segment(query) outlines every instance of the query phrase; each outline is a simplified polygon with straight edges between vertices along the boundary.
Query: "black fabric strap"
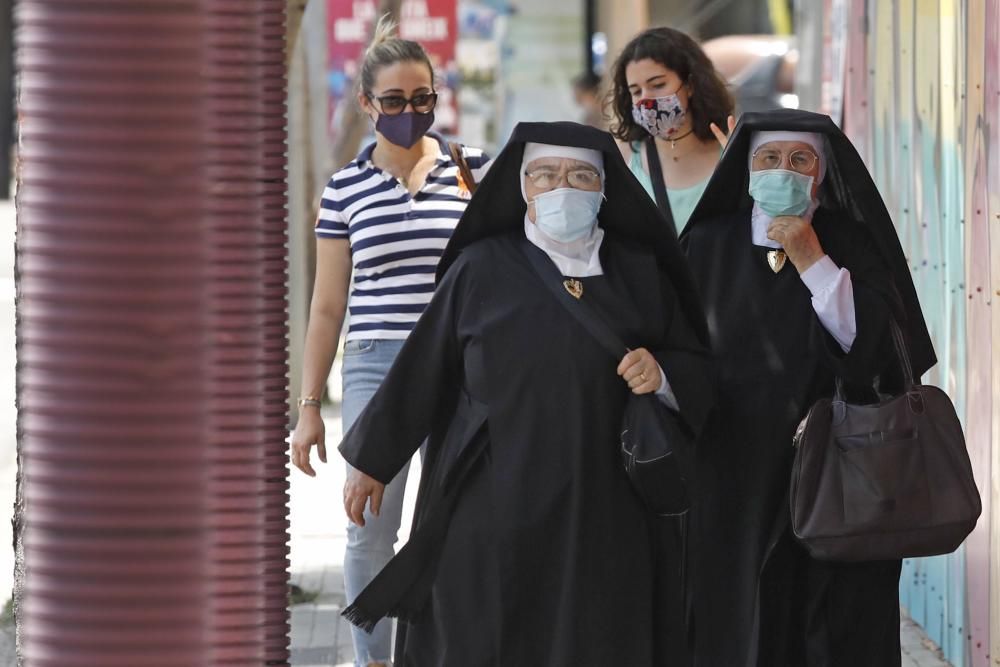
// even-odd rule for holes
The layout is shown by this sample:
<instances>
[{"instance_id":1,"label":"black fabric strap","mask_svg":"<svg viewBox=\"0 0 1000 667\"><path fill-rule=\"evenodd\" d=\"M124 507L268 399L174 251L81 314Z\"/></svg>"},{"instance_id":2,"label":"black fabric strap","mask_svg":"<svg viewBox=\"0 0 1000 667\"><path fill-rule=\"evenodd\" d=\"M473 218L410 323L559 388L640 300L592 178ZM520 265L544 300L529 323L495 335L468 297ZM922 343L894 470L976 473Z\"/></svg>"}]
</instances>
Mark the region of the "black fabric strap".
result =
<instances>
[{"instance_id":1,"label":"black fabric strap","mask_svg":"<svg viewBox=\"0 0 1000 667\"><path fill-rule=\"evenodd\" d=\"M676 229L664 180L662 168L654 138L649 136L645 142L647 162L658 209L663 215L668 223L668 227L672 235L676 238Z\"/></svg>"},{"instance_id":2,"label":"black fabric strap","mask_svg":"<svg viewBox=\"0 0 1000 667\"><path fill-rule=\"evenodd\" d=\"M564 308L571 313L590 334L618 361L629 351L622 339L613 331L604 319L587 303L572 296L563 286L563 278L547 255L525 238L520 242L520 248L528 259L541 281L551 292Z\"/></svg>"}]
</instances>

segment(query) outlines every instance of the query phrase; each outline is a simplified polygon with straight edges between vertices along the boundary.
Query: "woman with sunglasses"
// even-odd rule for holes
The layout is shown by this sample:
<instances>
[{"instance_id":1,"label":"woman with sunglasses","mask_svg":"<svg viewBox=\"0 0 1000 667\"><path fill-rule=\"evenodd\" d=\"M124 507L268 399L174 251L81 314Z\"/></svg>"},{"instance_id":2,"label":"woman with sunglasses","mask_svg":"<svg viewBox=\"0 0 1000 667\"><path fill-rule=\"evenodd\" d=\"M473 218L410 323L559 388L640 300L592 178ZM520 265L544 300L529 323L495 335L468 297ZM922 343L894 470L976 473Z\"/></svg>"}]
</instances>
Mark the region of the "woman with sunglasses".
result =
<instances>
[{"instance_id":1,"label":"woman with sunglasses","mask_svg":"<svg viewBox=\"0 0 1000 667\"><path fill-rule=\"evenodd\" d=\"M315 444L321 461L326 462L325 429L320 413L320 400L334 359L346 311L350 311L350 324L344 348L342 417L344 433L348 431L382 382L403 343L432 296L437 263L475 187L487 168L488 157L479 149L453 146L431 130L436 102L433 67L421 44L394 36L395 24L383 17L360 66L358 103L374 125L376 141L362 150L356 159L335 173L324 191L317 226L317 268L305 349L299 420L292 438L292 462L306 474L316 475L308 459ZM386 489L378 515L366 513L362 525L349 524L344 566L346 595L349 604L392 557L401 519L408 463ZM353 629L356 666L389 664L392 624L384 620L370 634Z\"/></svg>"},{"instance_id":2,"label":"woman with sunglasses","mask_svg":"<svg viewBox=\"0 0 1000 667\"><path fill-rule=\"evenodd\" d=\"M725 83L698 44L686 34L670 28L663 27L646 30L638 35L624 47L613 68L612 109L615 121L611 128L629 168L679 234L683 230L721 156L720 144L725 147L727 134L720 128L724 126L731 131L735 123L733 116L734 103Z\"/></svg>"}]
</instances>

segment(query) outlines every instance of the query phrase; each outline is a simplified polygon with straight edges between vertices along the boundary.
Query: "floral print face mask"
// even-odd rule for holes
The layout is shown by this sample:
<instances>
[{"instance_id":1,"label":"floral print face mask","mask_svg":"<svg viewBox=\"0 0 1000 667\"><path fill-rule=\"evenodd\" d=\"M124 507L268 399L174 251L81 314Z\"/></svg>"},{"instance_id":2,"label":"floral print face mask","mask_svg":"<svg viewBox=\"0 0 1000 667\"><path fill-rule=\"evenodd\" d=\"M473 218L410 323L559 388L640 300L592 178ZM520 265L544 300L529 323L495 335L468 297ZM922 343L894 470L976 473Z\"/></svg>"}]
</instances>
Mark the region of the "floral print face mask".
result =
<instances>
[{"instance_id":1,"label":"floral print face mask","mask_svg":"<svg viewBox=\"0 0 1000 667\"><path fill-rule=\"evenodd\" d=\"M663 139L672 139L676 137L679 129L683 126L688 113L681 107L679 98L675 93L663 97L641 100L633 105L633 119L651 135Z\"/></svg>"}]
</instances>

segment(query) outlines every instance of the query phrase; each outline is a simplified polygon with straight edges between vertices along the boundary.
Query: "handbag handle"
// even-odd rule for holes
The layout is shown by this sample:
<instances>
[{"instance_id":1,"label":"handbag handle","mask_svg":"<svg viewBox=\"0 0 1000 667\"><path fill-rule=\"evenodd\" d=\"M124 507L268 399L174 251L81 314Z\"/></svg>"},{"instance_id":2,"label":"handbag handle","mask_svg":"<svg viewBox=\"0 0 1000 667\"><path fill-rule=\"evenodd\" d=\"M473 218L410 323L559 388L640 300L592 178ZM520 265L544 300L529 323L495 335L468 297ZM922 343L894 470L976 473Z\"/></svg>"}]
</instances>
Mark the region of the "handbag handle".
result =
<instances>
[{"instance_id":1,"label":"handbag handle","mask_svg":"<svg viewBox=\"0 0 1000 667\"><path fill-rule=\"evenodd\" d=\"M911 363L904 337L902 330L894 316L890 316L889 322L894 348L902 370L904 385L904 393L909 393L915 384ZM846 402L843 379L838 375L836 378L836 388L834 398L835 402Z\"/></svg>"}]
</instances>

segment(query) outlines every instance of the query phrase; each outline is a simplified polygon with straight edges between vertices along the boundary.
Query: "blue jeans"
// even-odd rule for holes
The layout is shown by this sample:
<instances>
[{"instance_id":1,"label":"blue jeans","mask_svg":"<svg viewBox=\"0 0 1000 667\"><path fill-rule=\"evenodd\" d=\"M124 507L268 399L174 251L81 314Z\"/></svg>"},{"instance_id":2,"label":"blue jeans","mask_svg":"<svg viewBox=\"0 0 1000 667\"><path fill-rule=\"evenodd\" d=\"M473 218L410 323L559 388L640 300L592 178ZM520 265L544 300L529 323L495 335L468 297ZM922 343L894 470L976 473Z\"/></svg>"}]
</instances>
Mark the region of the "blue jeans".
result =
<instances>
[{"instance_id":1,"label":"blue jeans","mask_svg":"<svg viewBox=\"0 0 1000 667\"><path fill-rule=\"evenodd\" d=\"M408 462L385 490L379 518L372 516L369 509L365 510L365 527L360 527L349 522L347 532L348 538L344 562L345 589L347 602L351 603L393 556L401 521L405 487L409 466ZM361 413L387 374L404 341L383 339L348 340L345 344L342 368L343 382L342 423L345 434ZM388 662L391 656L392 620L384 619L378 623L371 634L351 625L356 667L362 667L370 662Z\"/></svg>"}]
</instances>

